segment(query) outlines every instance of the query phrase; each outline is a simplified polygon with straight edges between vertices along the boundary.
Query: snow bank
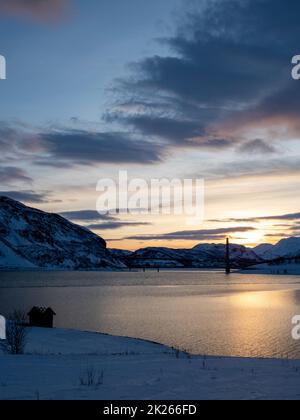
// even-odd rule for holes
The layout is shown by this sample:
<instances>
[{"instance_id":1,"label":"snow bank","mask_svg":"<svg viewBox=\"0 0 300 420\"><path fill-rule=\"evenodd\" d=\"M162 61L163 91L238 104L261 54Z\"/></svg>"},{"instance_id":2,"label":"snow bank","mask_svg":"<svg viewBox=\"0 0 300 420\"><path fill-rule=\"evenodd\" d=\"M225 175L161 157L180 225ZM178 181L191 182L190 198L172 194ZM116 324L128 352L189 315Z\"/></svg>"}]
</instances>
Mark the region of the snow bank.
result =
<instances>
[{"instance_id":1,"label":"snow bank","mask_svg":"<svg viewBox=\"0 0 300 420\"><path fill-rule=\"evenodd\" d=\"M192 357L161 345L133 339L114 337L98 334L64 330L51 330L31 329L25 356L0 355L0 399L55 399L136 400L235 399L299 399L300 375L300 361L216 358L199 356ZM85 385L85 379L88 371L92 372L93 382L90 386Z\"/></svg>"},{"instance_id":2,"label":"snow bank","mask_svg":"<svg viewBox=\"0 0 300 420\"><path fill-rule=\"evenodd\" d=\"M287 263L279 264L274 264L270 265L266 263L267 264L260 264L256 266L251 267L251 269L247 269L240 272L246 274L258 274L279 275L300 275L300 264L285 262Z\"/></svg>"}]
</instances>

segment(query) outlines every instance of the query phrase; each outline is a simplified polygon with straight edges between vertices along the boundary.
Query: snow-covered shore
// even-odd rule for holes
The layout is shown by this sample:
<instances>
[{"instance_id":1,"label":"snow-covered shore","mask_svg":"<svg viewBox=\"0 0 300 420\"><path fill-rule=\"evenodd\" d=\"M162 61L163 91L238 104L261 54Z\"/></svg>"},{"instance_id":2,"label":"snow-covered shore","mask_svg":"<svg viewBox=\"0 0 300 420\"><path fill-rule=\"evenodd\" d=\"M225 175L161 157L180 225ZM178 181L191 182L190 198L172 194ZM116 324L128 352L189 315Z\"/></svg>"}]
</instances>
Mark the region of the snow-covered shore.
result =
<instances>
[{"instance_id":1,"label":"snow-covered shore","mask_svg":"<svg viewBox=\"0 0 300 420\"><path fill-rule=\"evenodd\" d=\"M267 263L254 266L249 269L242 270L238 271L243 274L255 274L278 275L300 275L300 264L295 263L291 262L291 263L286 262L288 263L278 264L273 264L271 265Z\"/></svg>"},{"instance_id":2,"label":"snow-covered shore","mask_svg":"<svg viewBox=\"0 0 300 420\"><path fill-rule=\"evenodd\" d=\"M28 338L28 343L25 356L0 355L0 399L34 399L83 399L159 400L245 399L300 399L300 361L267 360L190 356L158 344L132 339L108 336L100 334L58 329L51 330L31 329Z\"/></svg>"}]
</instances>

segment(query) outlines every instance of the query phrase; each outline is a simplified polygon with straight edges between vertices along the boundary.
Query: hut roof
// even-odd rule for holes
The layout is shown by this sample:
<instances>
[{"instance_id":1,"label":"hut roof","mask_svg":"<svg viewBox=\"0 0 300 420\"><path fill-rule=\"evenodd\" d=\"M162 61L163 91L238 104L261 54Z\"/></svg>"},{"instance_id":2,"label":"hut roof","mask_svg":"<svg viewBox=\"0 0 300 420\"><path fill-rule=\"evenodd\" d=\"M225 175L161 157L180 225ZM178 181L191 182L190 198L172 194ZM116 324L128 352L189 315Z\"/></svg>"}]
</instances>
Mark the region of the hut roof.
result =
<instances>
[{"instance_id":1,"label":"hut roof","mask_svg":"<svg viewBox=\"0 0 300 420\"><path fill-rule=\"evenodd\" d=\"M49 307L50 308L46 308L40 307L42 308L35 307L34 306L28 314L28 316L37 315L48 314L50 314L54 316L57 314Z\"/></svg>"}]
</instances>

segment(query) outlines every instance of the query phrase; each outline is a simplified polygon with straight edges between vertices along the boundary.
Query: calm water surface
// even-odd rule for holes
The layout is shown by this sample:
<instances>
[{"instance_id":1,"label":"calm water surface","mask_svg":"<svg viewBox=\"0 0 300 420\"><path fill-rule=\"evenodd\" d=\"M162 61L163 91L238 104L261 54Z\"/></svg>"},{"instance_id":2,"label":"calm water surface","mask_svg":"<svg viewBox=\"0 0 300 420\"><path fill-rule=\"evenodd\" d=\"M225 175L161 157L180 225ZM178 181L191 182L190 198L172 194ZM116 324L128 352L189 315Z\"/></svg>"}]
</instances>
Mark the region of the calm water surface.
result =
<instances>
[{"instance_id":1,"label":"calm water surface","mask_svg":"<svg viewBox=\"0 0 300 420\"><path fill-rule=\"evenodd\" d=\"M12 273L0 272L0 313L6 315L16 308L28 310L33 306L51 306L58 313L54 323L58 327L73 328L146 339L169 345L198 354L252 357L281 357L300 358L300 342L293 341L291 335L291 320L294 315L300 315L300 276L282 276L233 274L228 277L219 272L187 271L163 271L159 273L154 272L140 273L58 272L38 272Z\"/></svg>"}]
</instances>

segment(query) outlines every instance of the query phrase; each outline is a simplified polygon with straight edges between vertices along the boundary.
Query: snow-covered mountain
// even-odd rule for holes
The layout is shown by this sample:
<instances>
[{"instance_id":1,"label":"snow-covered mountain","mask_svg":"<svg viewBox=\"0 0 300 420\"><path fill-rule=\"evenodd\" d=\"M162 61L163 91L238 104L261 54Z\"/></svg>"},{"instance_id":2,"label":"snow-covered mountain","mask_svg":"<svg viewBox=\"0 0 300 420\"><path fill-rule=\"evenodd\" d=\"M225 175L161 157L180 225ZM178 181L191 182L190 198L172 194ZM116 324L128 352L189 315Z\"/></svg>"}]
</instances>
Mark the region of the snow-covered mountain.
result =
<instances>
[{"instance_id":1,"label":"snow-covered mountain","mask_svg":"<svg viewBox=\"0 0 300 420\"><path fill-rule=\"evenodd\" d=\"M127 258L127 264L133 268L146 268L148 267L157 268L223 268L225 264L226 247L225 244L201 244L191 249L151 248L140 249ZM232 267L237 268L243 267L256 264L263 261L260 257L256 255L254 251L243 246L231 244L230 247L230 255Z\"/></svg>"},{"instance_id":2,"label":"snow-covered mountain","mask_svg":"<svg viewBox=\"0 0 300 420\"><path fill-rule=\"evenodd\" d=\"M0 268L35 268L58 269L102 269L119 268L121 263L115 260L106 249L106 242L100 237L86 229L70 222L58 215L46 213L39 210L33 209L6 197L0 197Z\"/></svg>"},{"instance_id":3,"label":"snow-covered mountain","mask_svg":"<svg viewBox=\"0 0 300 420\"><path fill-rule=\"evenodd\" d=\"M253 249L256 254L262 258L265 259L265 256L271 251L274 246L274 245L266 243L265 244L261 244L257 246L254 248Z\"/></svg>"},{"instance_id":4,"label":"snow-covered mountain","mask_svg":"<svg viewBox=\"0 0 300 420\"><path fill-rule=\"evenodd\" d=\"M253 250L244 246L235 244L230 244L230 258L232 262L240 265L252 263L259 262L260 258ZM200 244L193 248L193 253L204 258L214 258L219 260L224 261L226 250L226 244Z\"/></svg>"},{"instance_id":5,"label":"snow-covered mountain","mask_svg":"<svg viewBox=\"0 0 300 420\"><path fill-rule=\"evenodd\" d=\"M109 249L110 254L115 258L125 258L130 257L133 253L133 251L130 251L118 249Z\"/></svg>"},{"instance_id":6,"label":"snow-covered mountain","mask_svg":"<svg viewBox=\"0 0 300 420\"><path fill-rule=\"evenodd\" d=\"M154 248L151 247L138 250L131 255L127 260L128 266L135 268L174 268L181 268L185 266L184 262L186 258L184 250L176 250L165 248Z\"/></svg>"},{"instance_id":7,"label":"snow-covered mountain","mask_svg":"<svg viewBox=\"0 0 300 420\"><path fill-rule=\"evenodd\" d=\"M116 249L108 249L108 252L109 254L120 267L128 268L129 266L128 260L131 256L134 253L131 251Z\"/></svg>"},{"instance_id":8,"label":"snow-covered mountain","mask_svg":"<svg viewBox=\"0 0 300 420\"><path fill-rule=\"evenodd\" d=\"M266 260L272 260L277 258L286 257L300 257L300 238L296 237L292 237L290 238L284 239L278 242L276 245L268 244L259 245L258 247L254 248L254 251L261 257Z\"/></svg>"}]
</instances>

